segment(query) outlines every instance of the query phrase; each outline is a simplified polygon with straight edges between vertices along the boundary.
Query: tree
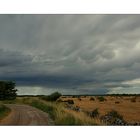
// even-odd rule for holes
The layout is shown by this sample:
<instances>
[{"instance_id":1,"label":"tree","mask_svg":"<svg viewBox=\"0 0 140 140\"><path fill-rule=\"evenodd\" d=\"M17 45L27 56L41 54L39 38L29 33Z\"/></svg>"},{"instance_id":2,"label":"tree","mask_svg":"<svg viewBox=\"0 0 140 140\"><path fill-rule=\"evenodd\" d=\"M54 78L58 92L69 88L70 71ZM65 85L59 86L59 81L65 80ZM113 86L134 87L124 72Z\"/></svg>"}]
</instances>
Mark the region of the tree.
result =
<instances>
[{"instance_id":1,"label":"tree","mask_svg":"<svg viewBox=\"0 0 140 140\"><path fill-rule=\"evenodd\" d=\"M57 92L55 92L50 95L46 96L42 96L41 99L49 101L56 101L61 95L61 93Z\"/></svg>"},{"instance_id":2,"label":"tree","mask_svg":"<svg viewBox=\"0 0 140 140\"><path fill-rule=\"evenodd\" d=\"M17 89L15 89L15 83L11 81L0 81L0 100L13 99L15 99L17 94L16 95Z\"/></svg>"}]
</instances>

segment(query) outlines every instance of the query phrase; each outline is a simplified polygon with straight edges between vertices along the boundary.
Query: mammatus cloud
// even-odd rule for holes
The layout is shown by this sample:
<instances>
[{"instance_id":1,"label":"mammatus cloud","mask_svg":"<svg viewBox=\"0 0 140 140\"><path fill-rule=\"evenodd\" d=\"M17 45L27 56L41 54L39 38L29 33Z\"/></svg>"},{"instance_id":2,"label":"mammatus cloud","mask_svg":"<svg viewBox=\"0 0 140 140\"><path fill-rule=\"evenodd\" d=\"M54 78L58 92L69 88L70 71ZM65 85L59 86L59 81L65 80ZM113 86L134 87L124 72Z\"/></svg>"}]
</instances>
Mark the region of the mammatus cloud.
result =
<instances>
[{"instance_id":1,"label":"mammatus cloud","mask_svg":"<svg viewBox=\"0 0 140 140\"><path fill-rule=\"evenodd\" d=\"M140 15L0 15L0 74L1 80L15 80L19 88L19 94L25 94L30 91L30 94L48 94L56 90L62 91L65 94L93 94L112 93L117 92L121 93L126 92L132 93L139 92L137 83L133 82L136 79L140 78L140 54L139 56L140 48Z\"/></svg>"}]
</instances>

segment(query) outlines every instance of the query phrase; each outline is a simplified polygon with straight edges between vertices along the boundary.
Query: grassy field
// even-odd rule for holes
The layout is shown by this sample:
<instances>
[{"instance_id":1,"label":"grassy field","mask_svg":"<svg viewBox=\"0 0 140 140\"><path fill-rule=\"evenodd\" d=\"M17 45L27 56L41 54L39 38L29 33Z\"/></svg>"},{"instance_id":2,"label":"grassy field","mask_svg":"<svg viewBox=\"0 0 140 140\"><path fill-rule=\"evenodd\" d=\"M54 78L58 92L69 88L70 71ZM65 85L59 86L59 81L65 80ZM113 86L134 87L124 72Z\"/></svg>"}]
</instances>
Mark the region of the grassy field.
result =
<instances>
[{"instance_id":1,"label":"grassy field","mask_svg":"<svg viewBox=\"0 0 140 140\"><path fill-rule=\"evenodd\" d=\"M1 103L6 103L27 104L42 110L45 112L49 113L50 116L53 120L55 125L108 125L100 119L100 118L108 112L112 110L114 110L118 112L122 117L123 115L124 120L130 123L139 122L140 122L140 96L134 97L136 96L126 96L128 97L123 96L119 97L120 96L107 96L103 97L93 96L86 96L88 97L83 96L79 97L66 96L62 96L57 100L59 101L52 102L43 100L38 97L17 97L17 99L8 101L4 101ZM92 117L87 114L87 112L89 113L93 112L94 109L94 113L96 112L98 116L96 117ZM66 101L69 100L73 100L75 104L68 104ZM81 110L79 111L73 109L77 107ZM70 106L70 108L67 107Z\"/></svg>"},{"instance_id":2,"label":"grassy field","mask_svg":"<svg viewBox=\"0 0 140 140\"><path fill-rule=\"evenodd\" d=\"M77 98L73 98L69 96L65 97L61 97L62 102L63 101L68 100L73 100L74 102L74 106L78 106L79 107L84 111L89 111L89 112L97 108L99 108L98 109L100 116L104 115L108 112L112 110L115 110L121 114L126 121L131 123L136 122L140 122L140 96L135 97L133 96L105 96L104 99L106 100L102 101L101 101L97 98L99 97L93 96L92 98L94 99L91 99L91 96L83 97Z\"/></svg>"},{"instance_id":3,"label":"grassy field","mask_svg":"<svg viewBox=\"0 0 140 140\"><path fill-rule=\"evenodd\" d=\"M50 102L41 100L37 98L21 98L21 99L19 98L16 102L27 104L40 109L50 114L50 117L54 120L54 124L57 125L103 125L103 123L98 119L94 119L89 117L85 114L82 112L76 112L72 110L67 110L65 107L64 103L54 102Z\"/></svg>"},{"instance_id":4,"label":"grassy field","mask_svg":"<svg viewBox=\"0 0 140 140\"><path fill-rule=\"evenodd\" d=\"M17 97L17 99L16 100L12 100L8 101L9 100L3 101L3 103L14 104L25 104L30 105L39 109L40 109L45 112L49 113L50 117L54 120L54 124L57 125L105 125L99 119L91 118L84 113L82 112L78 112L71 110L66 109L64 103L54 102L46 101L42 100L37 97Z\"/></svg>"}]
</instances>

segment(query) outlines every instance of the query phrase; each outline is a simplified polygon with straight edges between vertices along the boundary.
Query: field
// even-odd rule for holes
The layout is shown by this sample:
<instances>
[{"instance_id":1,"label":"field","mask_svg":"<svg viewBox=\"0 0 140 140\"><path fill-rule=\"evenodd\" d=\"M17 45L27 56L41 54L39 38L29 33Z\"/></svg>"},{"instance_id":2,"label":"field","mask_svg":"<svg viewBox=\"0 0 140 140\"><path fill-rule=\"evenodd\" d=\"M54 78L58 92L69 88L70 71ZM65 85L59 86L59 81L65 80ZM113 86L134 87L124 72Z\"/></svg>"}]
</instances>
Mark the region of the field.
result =
<instances>
[{"instance_id":1,"label":"field","mask_svg":"<svg viewBox=\"0 0 140 140\"><path fill-rule=\"evenodd\" d=\"M29 97L24 96L26 97L18 97L14 100L9 100L1 101L1 104L24 104L35 107L49 114L50 118L53 120L53 124L56 125L133 125L137 123L138 126L140 123L140 96L63 96L59 97L56 101L49 101L45 100L40 97ZM113 118L111 117L109 121L111 122L107 122L101 119L104 116L109 112L113 111L112 110L117 112L113 112Z\"/></svg>"},{"instance_id":2,"label":"field","mask_svg":"<svg viewBox=\"0 0 140 140\"><path fill-rule=\"evenodd\" d=\"M68 96L64 96L66 97L61 97L62 102L63 101L68 100L72 100L74 101L74 105L72 106L77 106L81 108L81 110L85 111L89 111L89 112L97 108L99 108L98 109L100 116L104 115L108 112L112 110L116 110L117 112L123 116L124 120L125 120L130 123L139 122L140 122L140 96L135 97L133 96L107 96L103 97L107 100L103 101L99 101L97 96L88 96L86 97L82 96L78 98L76 97L73 98ZM91 97L95 99L93 101L91 98Z\"/></svg>"},{"instance_id":3,"label":"field","mask_svg":"<svg viewBox=\"0 0 140 140\"><path fill-rule=\"evenodd\" d=\"M78 112L71 110L66 109L64 103L62 103L55 101L56 102L45 101L37 97L18 97L14 100L9 100L1 101L2 104L23 104L32 106L37 108L49 114L50 118L54 121L54 125L105 125L100 120L95 118L91 118L84 113L82 112Z\"/></svg>"}]
</instances>

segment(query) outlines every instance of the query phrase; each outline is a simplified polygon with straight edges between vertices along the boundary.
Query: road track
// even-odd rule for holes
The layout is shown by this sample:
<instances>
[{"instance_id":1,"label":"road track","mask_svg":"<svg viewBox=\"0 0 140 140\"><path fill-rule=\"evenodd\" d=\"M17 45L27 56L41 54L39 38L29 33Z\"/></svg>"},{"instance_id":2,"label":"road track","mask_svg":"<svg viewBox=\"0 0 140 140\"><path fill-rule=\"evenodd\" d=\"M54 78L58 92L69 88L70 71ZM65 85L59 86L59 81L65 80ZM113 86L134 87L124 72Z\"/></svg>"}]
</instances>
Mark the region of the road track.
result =
<instances>
[{"instance_id":1,"label":"road track","mask_svg":"<svg viewBox=\"0 0 140 140\"><path fill-rule=\"evenodd\" d=\"M7 126L12 125L16 126L19 125L38 125L36 126L41 125L53 125L53 121L50 118L48 114L36 108L26 105L10 104L6 104L7 107L11 109L11 113L6 117L2 120L0 121L0 125L9 125Z\"/></svg>"}]
</instances>

